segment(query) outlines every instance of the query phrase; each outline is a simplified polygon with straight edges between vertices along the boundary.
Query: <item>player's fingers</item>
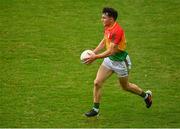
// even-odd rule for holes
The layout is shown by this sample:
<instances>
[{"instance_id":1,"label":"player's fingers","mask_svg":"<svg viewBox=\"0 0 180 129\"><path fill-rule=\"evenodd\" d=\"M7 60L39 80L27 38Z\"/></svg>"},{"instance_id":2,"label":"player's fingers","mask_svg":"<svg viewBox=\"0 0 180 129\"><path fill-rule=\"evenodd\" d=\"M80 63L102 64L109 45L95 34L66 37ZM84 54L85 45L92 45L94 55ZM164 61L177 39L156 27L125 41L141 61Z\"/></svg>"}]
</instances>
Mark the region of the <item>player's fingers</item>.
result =
<instances>
[{"instance_id":1,"label":"player's fingers","mask_svg":"<svg viewBox=\"0 0 180 129\"><path fill-rule=\"evenodd\" d=\"M85 64L89 64L89 60L85 60L87 61L84 61Z\"/></svg>"},{"instance_id":2,"label":"player's fingers","mask_svg":"<svg viewBox=\"0 0 180 129\"><path fill-rule=\"evenodd\" d=\"M90 64L92 61L89 59L88 59L83 63L88 64Z\"/></svg>"},{"instance_id":3,"label":"player's fingers","mask_svg":"<svg viewBox=\"0 0 180 129\"><path fill-rule=\"evenodd\" d=\"M84 60L88 60L89 58L90 57L86 57L85 59L84 57Z\"/></svg>"}]
</instances>

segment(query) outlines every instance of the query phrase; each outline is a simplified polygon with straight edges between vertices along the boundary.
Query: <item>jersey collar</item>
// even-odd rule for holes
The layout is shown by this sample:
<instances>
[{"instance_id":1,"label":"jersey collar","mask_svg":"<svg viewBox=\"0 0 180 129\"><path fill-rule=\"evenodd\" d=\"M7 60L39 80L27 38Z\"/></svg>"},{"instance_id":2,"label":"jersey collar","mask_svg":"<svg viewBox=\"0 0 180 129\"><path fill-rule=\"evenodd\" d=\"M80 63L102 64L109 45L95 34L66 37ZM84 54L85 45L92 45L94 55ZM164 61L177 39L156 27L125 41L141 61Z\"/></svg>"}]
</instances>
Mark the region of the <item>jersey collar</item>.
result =
<instances>
[{"instance_id":1,"label":"jersey collar","mask_svg":"<svg viewBox=\"0 0 180 129\"><path fill-rule=\"evenodd\" d=\"M117 24L117 22L115 22L112 27L107 27L107 30L112 30Z\"/></svg>"}]
</instances>

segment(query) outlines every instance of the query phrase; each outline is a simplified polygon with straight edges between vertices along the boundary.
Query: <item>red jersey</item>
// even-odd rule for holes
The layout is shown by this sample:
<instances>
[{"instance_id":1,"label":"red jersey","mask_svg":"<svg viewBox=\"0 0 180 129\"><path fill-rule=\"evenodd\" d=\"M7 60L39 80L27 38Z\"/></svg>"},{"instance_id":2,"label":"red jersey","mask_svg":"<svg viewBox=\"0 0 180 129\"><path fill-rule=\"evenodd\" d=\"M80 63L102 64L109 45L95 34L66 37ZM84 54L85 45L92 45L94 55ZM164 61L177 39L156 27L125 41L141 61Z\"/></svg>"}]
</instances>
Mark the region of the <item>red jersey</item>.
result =
<instances>
[{"instance_id":1,"label":"red jersey","mask_svg":"<svg viewBox=\"0 0 180 129\"><path fill-rule=\"evenodd\" d=\"M124 51L126 47L126 41L124 31L121 27L116 21L112 27L105 28L104 35L106 46L107 50L109 47L111 42L112 43L116 44L118 45L118 49L122 51Z\"/></svg>"}]
</instances>

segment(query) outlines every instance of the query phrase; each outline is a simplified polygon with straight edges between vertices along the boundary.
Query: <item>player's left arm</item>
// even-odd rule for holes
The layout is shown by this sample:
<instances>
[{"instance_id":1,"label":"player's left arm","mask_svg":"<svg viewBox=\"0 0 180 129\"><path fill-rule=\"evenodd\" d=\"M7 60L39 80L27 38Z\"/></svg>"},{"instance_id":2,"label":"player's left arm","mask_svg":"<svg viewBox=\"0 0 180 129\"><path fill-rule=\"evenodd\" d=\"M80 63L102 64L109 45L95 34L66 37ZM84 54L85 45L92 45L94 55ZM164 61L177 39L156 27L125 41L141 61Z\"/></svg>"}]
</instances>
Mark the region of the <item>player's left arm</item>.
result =
<instances>
[{"instance_id":1,"label":"player's left arm","mask_svg":"<svg viewBox=\"0 0 180 129\"><path fill-rule=\"evenodd\" d=\"M118 45L112 42L111 41L110 45L109 49L108 49L102 53L98 54L93 54L88 58L87 59L85 62L87 64L89 64L93 62L94 60L107 57L112 55L116 53L116 52L120 50L118 50Z\"/></svg>"},{"instance_id":2,"label":"player's left arm","mask_svg":"<svg viewBox=\"0 0 180 129\"><path fill-rule=\"evenodd\" d=\"M120 51L118 48L119 42L121 41L123 34L123 32L119 32L121 31L114 33L112 36L111 42L109 48L105 51L103 53L97 54L93 54L88 58L86 59L85 63L88 64L92 63L94 60L107 57L112 55L115 54L115 53Z\"/></svg>"},{"instance_id":3,"label":"player's left arm","mask_svg":"<svg viewBox=\"0 0 180 129\"><path fill-rule=\"evenodd\" d=\"M95 55L95 59L97 59L104 58L110 56L114 54L118 51L118 45L116 44L111 42L110 45L109 49L108 49L102 53Z\"/></svg>"},{"instance_id":4,"label":"player's left arm","mask_svg":"<svg viewBox=\"0 0 180 129\"><path fill-rule=\"evenodd\" d=\"M104 52L100 54L94 55L94 57L95 59L104 58L112 55L116 53L116 52L120 52L119 47L118 49L119 44L122 39L123 34L124 35L123 31L118 31L112 35L112 37L109 49L108 49Z\"/></svg>"}]
</instances>

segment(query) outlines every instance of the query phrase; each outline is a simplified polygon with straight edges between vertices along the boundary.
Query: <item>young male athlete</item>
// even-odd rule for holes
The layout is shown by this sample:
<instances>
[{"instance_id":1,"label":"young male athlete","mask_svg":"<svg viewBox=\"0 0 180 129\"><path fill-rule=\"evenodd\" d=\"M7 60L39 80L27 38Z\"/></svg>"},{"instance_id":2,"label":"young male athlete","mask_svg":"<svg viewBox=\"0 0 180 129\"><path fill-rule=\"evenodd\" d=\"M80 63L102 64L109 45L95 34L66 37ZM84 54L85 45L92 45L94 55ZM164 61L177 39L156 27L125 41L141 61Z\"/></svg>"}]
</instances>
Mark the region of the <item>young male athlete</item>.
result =
<instances>
[{"instance_id":1,"label":"young male athlete","mask_svg":"<svg viewBox=\"0 0 180 129\"><path fill-rule=\"evenodd\" d=\"M88 112L84 114L88 117L92 117L95 116L99 114L99 109L101 97L101 88L104 81L114 73L116 73L118 77L120 85L121 85L123 89L130 92L140 96L144 99L147 108L151 107L152 101L152 92L148 90L148 91L144 92L141 88L134 84L129 82L128 79L128 74L131 67L131 62L127 52L125 51L126 47L126 40L124 31L121 27L116 21L118 14L116 10L112 8L107 7L102 9L102 17L101 19L104 26L104 37L97 47L92 51L96 54L91 54L90 58L85 59L85 63L88 64L92 63L95 60L100 58L104 58L104 60L99 69L97 73L96 78L94 81L94 85L93 96L94 105L92 109ZM105 47L106 47L106 50L102 53L98 53Z\"/></svg>"}]
</instances>

